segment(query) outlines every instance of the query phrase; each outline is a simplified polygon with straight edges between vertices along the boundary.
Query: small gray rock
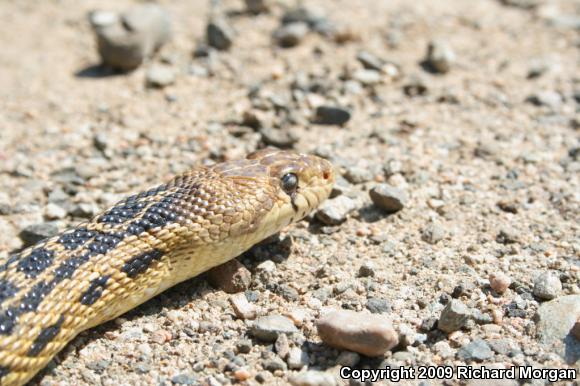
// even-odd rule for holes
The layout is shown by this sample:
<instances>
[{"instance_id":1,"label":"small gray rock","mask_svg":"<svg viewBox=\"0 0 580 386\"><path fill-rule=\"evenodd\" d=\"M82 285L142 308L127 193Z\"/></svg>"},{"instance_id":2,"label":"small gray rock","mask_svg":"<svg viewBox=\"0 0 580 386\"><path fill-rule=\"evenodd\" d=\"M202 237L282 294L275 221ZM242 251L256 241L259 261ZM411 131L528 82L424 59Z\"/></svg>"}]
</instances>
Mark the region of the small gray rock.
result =
<instances>
[{"instance_id":1,"label":"small gray rock","mask_svg":"<svg viewBox=\"0 0 580 386\"><path fill-rule=\"evenodd\" d=\"M197 379L195 376L183 373L172 377L171 382L175 384L184 385L193 385L197 383Z\"/></svg>"},{"instance_id":2,"label":"small gray rock","mask_svg":"<svg viewBox=\"0 0 580 386\"><path fill-rule=\"evenodd\" d=\"M446 41L439 39L430 41L428 47L426 61L427 65L434 71L440 73L447 73L451 68L456 59L455 54L451 48Z\"/></svg>"},{"instance_id":3,"label":"small gray rock","mask_svg":"<svg viewBox=\"0 0 580 386\"><path fill-rule=\"evenodd\" d=\"M355 71L352 75L352 79L356 80L361 84L366 86L370 86L378 84L382 81L382 77L379 71L368 69L360 69Z\"/></svg>"},{"instance_id":4,"label":"small gray rock","mask_svg":"<svg viewBox=\"0 0 580 386\"><path fill-rule=\"evenodd\" d=\"M319 106L316 111L316 119L317 123L329 125L343 125L351 119L351 112L347 109L342 107L334 106Z\"/></svg>"},{"instance_id":5,"label":"small gray rock","mask_svg":"<svg viewBox=\"0 0 580 386\"><path fill-rule=\"evenodd\" d=\"M320 207L316 214L316 216L319 220L328 225L338 225L345 221L348 214L357 209L356 201L346 196L339 196L333 199L325 201Z\"/></svg>"},{"instance_id":6,"label":"small gray rock","mask_svg":"<svg viewBox=\"0 0 580 386\"><path fill-rule=\"evenodd\" d=\"M245 3L247 12L254 14L258 14L260 13L267 12L269 9L269 0L245 0Z\"/></svg>"},{"instance_id":7,"label":"small gray rock","mask_svg":"<svg viewBox=\"0 0 580 386\"><path fill-rule=\"evenodd\" d=\"M263 341L270 342L275 342L280 334L291 334L298 331L290 319L279 315L267 315L269 316L264 316L257 319L251 329L253 336Z\"/></svg>"},{"instance_id":8,"label":"small gray rock","mask_svg":"<svg viewBox=\"0 0 580 386\"><path fill-rule=\"evenodd\" d=\"M456 331L460 329L465 326L471 315L470 310L463 303L458 300L452 299L446 306L442 311L438 322L437 327L442 331L449 333Z\"/></svg>"},{"instance_id":9,"label":"small gray rock","mask_svg":"<svg viewBox=\"0 0 580 386\"><path fill-rule=\"evenodd\" d=\"M439 223L433 222L427 225L424 229L422 233L422 239L427 242L431 244L435 244L443 239L445 234L443 227Z\"/></svg>"},{"instance_id":10,"label":"small gray rock","mask_svg":"<svg viewBox=\"0 0 580 386\"><path fill-rule=\"evenodd\" d=\"M554 109L558 109L562 105L563 101L561 94L555 91L549 90L544 90L546 91L541 91L534 94L528 97L527 101L537 106L545 106Z\"/></svg>"},{"instance_id":11,"label":"small gray rock","mask_svg":"<svg viewBox=\"0 0 580 386\"><path fill-rule=\"evenodd\" d=\"M299 138L297 134L293 131L289 129L276 129L269 127L265 127L260 129L260 133L262 136L262 140L265 144L281 148L291 148L294 144L298 142Z\"/></svg>"},{"instance_id":12,"label":"small gray rock","mask_svg":"<svg viewBox=\"0 0 580 386\"><path fill-rule=\"evenodd\" d=\"M540 299L549 300L553 299L559 296L562 290L562 285L560 280L557 275L551 272L544 272L537 277L534 282L533 294Z\"/></svg>"},{"instance_id":13,"label":"small gray rock","mask_svg":"<svg viewBox=\"0 0 580 386\"><path fill-rule=\"evenodd\" d=\"M263 362L263 367L267 370L273 373L274 372L278 370L282 370L283 371L287 369L287 366L285 362L281 359L277 357L273 357L275 358L268 359Z\"/></svg>"},{"instance_id":14,"label":"small gray rock","mask_svg":"<svg viewBox=\"0 0 580 386\"><path fill-rule=\"evenodd\" d=\"M396 212L402 209L407 204L408 200L407 194L403 191L388 184L379 184L370 190L369 194L372 201L376 206L390 213Z\"/></svg>"},{"instance_id":15,"label":"small gray rock","mask_svg":"<svg viewBox=\"0 0 580 386\"><path fill-rule=\"evenodd\" d=\"M233 44L234 32L230 25L224 17L215 17L210 20L207 25L206 30L206 37L208 45L215 48L219 50L226 50L230 48Z\"/></svg>"},{"instance_id":16,"label":"small gray rock","mask_svg":"<svg viewBox=\"0 0 580 386\"><path fill-rule=\"evenodd\" d=\"M337 384L336 380L330 373L314 370L310 370L308 371L299 373L293 375L289 377L289 381L292 386L336 386Z\"/></svg>"},{"instance_id":17,"label":"small gray rock","mask_svg":"<svg viewBox=\"0 0 580 386\"><path fill-rule=\"evenodd\" d=\"M387 299L379 298L372 297L367 300L366 308L372 313L374 314L387 313L391 312L391 306L388 300Z\"/></svg>"},{"instance_id":18,"label":"small gray rock","mask_svg":"<svg viewBox=\"0 0 580 386\"><path fill-rule=\"evenodd\" d=\"M324 15L320 10L310 7L302 6L290 9L285 12L281 20L283 24L287 24L300 22L305 23L311 28L315 29L317 25L324 24L326 23L326 19Z\"/></svg>"},{"instance_id":19,"label":"small gray rock","mask_svg":"<svg viewBox=\"0 0 580 386\"><path fill-rule=\"evenodd\" d=\"M367 51L360 51L357 55L357 60L367 69L378 71L382 71L385 64L385 61Z\"/></svg>"},{"instance_id":20,"label":"small gray rock","mask_svg":"<svg viewBox=\"0 0 580 386\"><path fill-rule=\"evenodd\" d=\"M475 339L475 340L464 346L458 351L457 356L461 359L467 362L470 361L475 361L479 362L487 360L493 357L493 352L489 346L484 340L480 339Z\"/></svg>"},{"instance_id":21,"label":"small gray rock","mask_svg":"<svg viewBox=\"0 0 580 386\"><path fill-rule=\"evenodd\" d=\"M303 351L298 347L292 347L289 352L287 359L288 368L292 369L297 370L302 368L308 364L309 360L307 352Z\"/></svg>"},{"instance_id":22,"label":"small gray rock","mask_svg":"<svg viewBox=\"0 0 580 386\"><path fill-rule=\"evenodd\" d=\"M293 47L297 45L301 42L308 32L308 27L306 23L300 22L292 22L294 23L284 24L274 32L273 36L279 46L288 48Z\"/></svg>"},{"instance_id":23,"label":"small gray rock","mask_svg":"<svg viewBox=\"0 0 580 386\"><path fill-rule=\"evenodd\" d=\"M62 219L66 217L67 213L66 209L65 209L59 205L54 203L48 203L46 207L45 206L44 214L45 218L49 220Z\"/></svg>"},{"instance_id":24,"label":"small gray rock","mask_svg":"<svg viewBox=\"0 0 580 386\"><path fill-rule=\"evenodd\" d=\"M510 227L502 227L499 231L496 237L496 241L499 243L504 244L510 244L519 242L520 238L520 234L517 230Z\"/></svg>"},{"instance_id":25,"label":"small gray rock","mask_svg":"<svg viewBox=\"0 0 580 386\"><path fill-rule=\"evenodd\" d=\"M236 345L236 346L238 353L244 353L242 354L248 353L250 352L253 346L252 340L248 339L243 339L239 341L238 341Z\"/></svg>"},{"instance_id":26,"label":"small gray rock","mask_svg":"<svg viewBox=\"0 0 580 386\"><path fill-rule=\"evenodd\" d=\"M28 226L21 231L19 235L20 239L24 242L24 246L27 247L35 244L47 238L54 236L58 233L58 229L55 224L49 223L41 223Z\"/></svg>"},{"instance_id":27,"label":"small gray rock","mask_svg":"<svg viewBox=\"0 0 580 386\"><path fill-rule=\"evenodd\" d=\"M353 184L359 184L364 183L370 181L374 178L372 171L367 168L356 166L351 166L346 168L345 176L344 176L347 181Z\"/></svg>"},{"instance_id":28,"label":"small gray rock","mask_svg":"<svg viewBox=\"0 0 580 386\"><path fill-rule=\"evenodd\" d=\"M169 66L155 65L148 69L146 76L146 83L148 87L159 88L165 87L174 83L176 78L175 70Z\"/></svg>"}]
</instances>

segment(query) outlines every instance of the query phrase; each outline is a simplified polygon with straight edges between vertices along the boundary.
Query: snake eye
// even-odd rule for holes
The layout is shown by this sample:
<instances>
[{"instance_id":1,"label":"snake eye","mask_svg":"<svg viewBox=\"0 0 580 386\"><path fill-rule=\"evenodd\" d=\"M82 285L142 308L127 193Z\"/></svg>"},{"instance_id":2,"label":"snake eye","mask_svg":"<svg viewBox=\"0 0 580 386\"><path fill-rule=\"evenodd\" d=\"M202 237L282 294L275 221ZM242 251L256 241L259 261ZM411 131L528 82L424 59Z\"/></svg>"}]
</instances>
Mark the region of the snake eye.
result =
<instances>
[{"instance_id":1,"label":"snake eye","mask_svg":"<svg viewBox=\"0 0 580 386\"><path fill-rule=\"evenodd\" d=\"M281 179L281 186L284 191L289 194L295 192L298 186L298 177L296 174L292 173L286 173Z\"/></svg>"}]
</instances>

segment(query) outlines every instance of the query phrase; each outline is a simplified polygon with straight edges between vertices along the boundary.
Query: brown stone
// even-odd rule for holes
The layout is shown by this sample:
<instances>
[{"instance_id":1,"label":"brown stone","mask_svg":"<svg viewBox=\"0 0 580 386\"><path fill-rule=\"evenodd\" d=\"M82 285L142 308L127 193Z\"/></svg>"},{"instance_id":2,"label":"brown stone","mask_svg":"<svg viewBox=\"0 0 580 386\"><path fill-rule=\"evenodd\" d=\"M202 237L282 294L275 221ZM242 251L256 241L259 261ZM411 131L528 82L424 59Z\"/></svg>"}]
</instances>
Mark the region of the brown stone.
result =
<instances>
[{"instance_id":1,"label":"brown stone","mask_svg":"<svg viewBox=\"0 0 580 386\"><path fill-rule=\"evenodd\" d=\"M211 284L227 293L238 293L247 290L251 281L251 273L247 268L235 259L209 270L208 273L208 280Z\"/></svg>"},{"instance_id":2,"label":"brown stone","mask_svg":"<svg viewBox=\"0 0 580 386\"><path fill-rule=\"evenodd\" d=\"M318 333L323 341L330 346L341 349L345 349L359 353L368 356L380 356L398 344L398 334L393 328L389 319L381 315L361 313L347 310L336 310L328 313L320 318L317 322Z\"/></svg>"}]
</instances>

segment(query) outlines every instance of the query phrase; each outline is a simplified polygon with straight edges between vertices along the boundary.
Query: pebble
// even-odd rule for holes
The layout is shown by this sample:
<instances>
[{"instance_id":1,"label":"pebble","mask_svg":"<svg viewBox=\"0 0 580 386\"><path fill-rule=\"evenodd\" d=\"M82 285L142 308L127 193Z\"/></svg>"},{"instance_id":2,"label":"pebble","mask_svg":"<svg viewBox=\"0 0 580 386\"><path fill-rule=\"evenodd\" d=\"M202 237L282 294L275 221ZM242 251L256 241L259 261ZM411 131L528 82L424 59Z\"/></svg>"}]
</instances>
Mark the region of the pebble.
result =
<instances>
[{"instance_id":1,"label":"pebble","mask_svg":"<svg viewBox=\"0 0 580 386\"><path fill-rule=\"evenodd\" d=\"M46 219L51 220L62 219L66 217L67 213L66 209L65 209L58 205L54 203L49 202L46 206L44 211L44 215Z\"/></svg>"},{"instance_id":2,"label":"pebble","mask_svg":"<svg viewBox=\"0 0 580 386\"><path fill-rule=\"evenodd\" d=\"M549 90L544 90L546 91L541 91L534 94L528 97L527 101L537 106L545 106L554 109L558 109L562 105L563 101L561 94L555 91Z\"/></svg>"},{"instance_id":3,"label":"pebble","mask_svg":"<svg viewBox=\"0 0 580 386\"><path fill-rule=\"evenodd\" d=\"M280 334L277 339L274 345L276 352L280 358L285 359L289 354L290 347L288 338L286 334Z\"/></svg>"},{"instance_id":4,"label":"pebble","mask_svg":"<svg viewBox=\"0 0 580 386\"><path fill-rule=\"evenodd\" d=\"M291 22L293 23L284 24L274 32L273 36L279 46L283 47L288 48L296 46L301 42L308 32L308 25L302 22Z\"/></svg>"},{"instance_id":5,"label":"pebble","mask_svg":"<svg viewBox=\"0 0 580 386\"><path fill-rule=\"evenodd\" d=\"M275 129L271 127L265 127L260 129L260 133L262 136L262 141L267 145L274 146L280 148L290 148L299 141L299 137L295 131L288 129Z\"/></svg>"},{"instance_id":6,"label":"pebble","mask_svg":"<svg viewBox=\"0 0 580 386\"><path fill-rule=\"evenodd\" d=\"M279 315L267 315L269 316L264 316L257 319L251 329L252 335L258 339L268 342L272 342L276 341L280 334L292 334L298 332L298 330L290 319Z\"/></svg>"},{"instance_id":7,"label":"pebble","mask_svg":"<svg viewBox=\"0 0 580 386\"><path fill-rule=\"evenodd\" d=\"M244 320L249 319L255 319L257 315L257 311L255 306L253 304L249 303L244 293L237 293L230 297L230 301L237 317Z\"/></svg>"},{"instance_id":8,"label":"pebble","mask_svg":"<svg viewBox=\"0 0 580 386\"><path fill-rule=\"evenodd\" d=\"M315 29L317 25L324 24L326 21L324 14L319 10L312 7L301 6L289 9L283 15L281 20L283 24L287 24L299 22L305 23L311 28Z\"/></svg>"},{"instance_id":9,"label":"pebble","mask_svg":"<svg viewBox=\"0 0 580 386\"><path fill-rule=\"evenodd\" d=\"M352 78L361 84L365 86L370 86L378 84L382 81L382 75L378 71L369 69L359 69L352 73Z\"/></svg>"},{"instance_id":10,"label":"pebble","mask_svg":"<svg viewBox=\"0 0 580 386\"><path fill-rule=\"evenodd\" d=\"M287 366L285 362L281 359L277 357L267 359L263 361L263 367L267 370L271 372L279 371L279 370L283 371L287 369Z\"/></svg>"},{"instance_id":11,"label":"pebble","mask_svg":"<svg viewBox=\"0 0 580 386\"><path fill-rule=\"evenodd\" d=\"M447 303L446 307L442 310L441 315L438 321L437 327L442 331L447 333L451 333L460 329L465 326L467 322L471 315L470 311L460 300L453 299Z\"/></svg>"},{"instance_id":12,"label":"pebble","mask_svg":"<svg viewBox=\"0 0 580 386\"><path fill-rule=\"evenodd\" d=\"M537 297L544 300L550 300L555 298L559 296L562 290L562 285L560 280L556 274L552 272L544 272L537 277L534 282L533 294Z\"/></svg>"},{"instance_id":13,"label":"pebble","mask_svg":"<svg viewBox=\"0 0 580 386\"><path fill-rule=\"evenodd\" d=\"M316 323L319 334L323 342L332 347L348 350L369 356L380 356L398 344L398 335L392 326L390 320L381 315L361 313L348 310L336 310L323 315Z\"/></svg>"},{"instance_id":14,"label":"pebble","mask_svg":"<svg viewBox=\"0 0 580 386\"><path fill-rule=\"evenodd\" d=\"M560 355L576 353L576 355L580 354L580 343L578 340L572 341L568 341L568 336L577 323L580 313L580 295L567 295L548 302L542 303L534 317L536 324L538 337L540 342L547 345L560 345L558 351ZM561 347L562 340L566 342L566 347Z\"/></svg>"},{"instance_id":15,"label":"pebble","mask_svg":"<svg viewBox=\"0 0 580 386\"><path fill-rule=\"evenodd\" d=\"M431 244L436 244L444 238L445 234L443 227L437 222L432 222L427 225L423 230L422 235L422 239L427 242Z\"/></svg>"},{"instance_id":16,"label":"pebble","mask_svg":"<svg viewBox=\"0 0 580 386\"><path fill-rule=\"evenodd\" d=\"M316 213L316 218L327 225L338 225L345 221L347 217L347 215L357 209L357 205L354 200L346 196L339 196L331 200L327 200L321 205Z\"/></svg>"},{"instance_id":17,"label":"pebble","mask_svg":"<svg viewBox=\"0 0 580 386\"><path fill-rule=\"evenodd\" d=\"M374 176L372 171L368 168L356 166L350 166L346 168L344 178L349 182L353 184L359 184L367 182L373 180Z\"/></svg>"},{"instance_id":18,"label":"pebble","mask_svg":"<svg viewBox=\"0 0 580 386\"><path fill-rule=\"evenodd\" d=\"M239 382L243 382L247 380L251 377L251 373L246 369L245 368L241 368L236 370L235 370L233 374L235 379Z\"/></svg>"},{"instance_id":19,"label":"pebble","mask_svg":"<svg viewBox=\"0 0 580 386\"><path fill-rule=\"evenodd\" d=\"M405 207L408 201L408 196L404 191L387 184L379 184L371 189L369 192L370 198L375 205L389 213L393 213L398 211Z\"/></svg>"},{"instance_id":20,"label":"pebble","mask_svg":"<svg viewBox=\"0 0 580 386\"><path fill-rule=\"evenodd\" d=\"M387 299L379 298L372 297L367 300L366 308L372 313L374 314L387 313L391 312L391 306L388 300Z\"/></svg>"},{"instance_id":21,"label":"pebble","mask_svg":"<svg viewBox=\"0 0 580 386\"><path fill-rule=\"evenodd\" d=\"M520 238L519 232L515 229L510 227L504 226L499 231L496 237L496 241L501 244L507 244L518 243Z\"/></svg>"},{"instance_id":22,"label":"pebble","mask_svg":"<svg viewBox=\"0 0 580 386\"><path fill-rule=\"evenodd\" d=\"M164 65L154 65L149 68L146 74L146 83L148 87L157 88L162 88L172 84L175 82L176 76L175 70L171 67Z\"/></svg>"},{"instance_id":23,"label":"pebble","mask_svg":"<svg viewBox=\"0 0 580 386\"><path fill-rule=\"evenodd\" d=\"M276 264L271 260L266 260L259 264L256 268L256 273L258 273L264 275L270 275L276 272Z\"/></svg>"},{"instance_id":24,"label":"pebble","mask_svg":"<svg viewBox=\"0 0 580 386\"><path fill-rule=\"evenodd\" d=\"M445 341L439 341L433 345L434 352L444 359L451 358L455 357L456 351L456 350L450 347L449 343Z\"/></svg>"},{"instance_id":25,"label":"pebble","mask_svg":"<svg viewBox=\"0 0 580 386\"><path fill-rule=\"evenodd\" d=\"M208 45L215 48L219 50L226 50L230 48L233 44L234 32L227 20L223 17L213 17L208 23L206 29L206 37Z\"/></svg>"},{"instance_id":26,"label":"pebble","mask_svg":"<svg viewBox=\"0 0 580 386\"><path fill-rule=\"evenodd\" d=\"M426 79L424 77L414 74L409 76L403 88L405 95L412 97L422 96L427 94L429 90L429 86Z\"/></svg>"},{"instance_id":27,"label":"pebble","mask_svg":"<svg viewBox=\"0 0 580 386\"><path fill-rule=\"evenodd\" d=\"M123 70L132 70L142 64L144 60L150 57L171 38L171 22L168 13L160 6L153 4L145 4L130 9L120 15L107 11L96 11L89 14L89 20L97 38L98 51L104 64Z\"/></svg>"},{"instance_id":28,"label":"pebble","mask_svg":"<svg viewBox=\"0 0 580 386\"><path fill-rule=\"evenodd\" d=\"M359 271L358 273L359 277L371 277L375 276L376 270L375 264L371 261L366 261L360 266Z\"/></svg>"},{"instance_id":29,"label":"pebble","mask_svg":"<svg viewBox=\"0 0 580 386\"><path fill-rule=\"evenodd\" d=\"M487 360L493 357L493 352L488 344L484 340L480 339L475 339L475 340L464 346L459 349L457 353L458 358L467 362L470 361L475 361L479 362Z\"/></svg>"},{"instance_id":30,"label":"pebble","mask_svg":"<svg viewBox=\"0 0 580 386\"><path fill-rule=\"evenodd\" d=\"M194 376L188 374L182 373L172 377L171 382L175 384L186 385L193 385L197 383L197 378Z\"/></svg>"},{"instance_id":31,"label":"pebble","mask_svg":"<svg viewBox=\"0 0 580 386\"><path fill-rule=\"evenodd\" d=\"M342 107L336 106L328 106L324 105L318 107L316 111L316 122L320 124L331 125L343 125L351 119L351 114L350 110Z\"/></svg>"},{"instance_id":32,"label":"pebble","mask_svg":"<svg viewBox=\"0 0 580 386\"><path fill-rule=\"evenodd\" d=\"M238 293L247 290L251 283L251 272L242 264L237 259L233 259L210 270L207 275L208 280L211 284L227 293Z\"/></svg>"},{"instance_id":33,"label":"pebble","mask_svg":"<svg viewBox=\"0 0 580 386\"><path fill-rule=\"evenodd\" d=\"M245 0L245 3L247 12L254 14L260 14L258 13L268 12L269 8L269 0Z\"/></svg>"},{"instance_id":34,"label":"pebble","mask_svg":"<svg viewBox=\"0 0 580 386\"><path fill-rule=\"evenodd\" d=\"M431 41L428 46L426 60L426 64L434 71L443 74L449 72L452 66L456 59L455 54L447 42L441 39L437 39Z\"/></svg>"},{"instance_id":35,"label":"pebble","mask_svg":"<svg viewBox=\"0 0 580 386\"><path fill-rule=\"evenodd\" d=\"M308 371L299 373L293 375L289 377L289 381L292 386L337 386L337 383L334 377L329 373L321 371L313 370Z\"/></svg>"},{"instance_id":36,"label":"pebble","mask_svg":"<svg viewBox=\"0 0 580 386\"><path fill-rule=\"evenodd\" d=\"M360 51L357 55L357 60L367 69L378 71L382 71L385 65L385 61L371 53L367 51Z\"/></svg>"},{"instance_id":37,"label":"pebble","mask_svg":"<svg viewBox=\"0 0 580 386\"><path fill-rule=\"evenodd\" d=\"M245 354L250 352L253 346L253 342L249 339L241 339L243 340L238 341L236 345L236 346L238 353L240 353Z\"/></svg>"},{"instance_id":38,"label":"pebble","mask_svg":"<svg viewBox=\"0 0 580 386\"><path fill-rule=\"evenodd\" d=\"M289 353L286 360L289 368L294 370L298 370L306 366L309 362L309 358L307 353L298 347L293 347L289 349Z\"/></svg>"},{"instance_id":39,"label":"pebble","mask_svg":"<svg viewBox=\"0 0 580 386\"><path fill-rule=\"evenodd\" d=\"M510 277L505 274L501 272L495 272L490 274L489 279L491 288L499 294L503 294L508 288L512 282Z\"/></svg>"},{"instance_id":40,"label":"pebble","mask_svg":"<svg viewBox=\"0 0 580 386\"><path fill-rule=\"evenodd\" d=\"M20 239L24 242L24 248L35 244L47 238L54 236L58 234L58 230L57 226L52 223L41 223L39 224L35 224L25 227L19 234Z\"/></svg>"}]
</instances>

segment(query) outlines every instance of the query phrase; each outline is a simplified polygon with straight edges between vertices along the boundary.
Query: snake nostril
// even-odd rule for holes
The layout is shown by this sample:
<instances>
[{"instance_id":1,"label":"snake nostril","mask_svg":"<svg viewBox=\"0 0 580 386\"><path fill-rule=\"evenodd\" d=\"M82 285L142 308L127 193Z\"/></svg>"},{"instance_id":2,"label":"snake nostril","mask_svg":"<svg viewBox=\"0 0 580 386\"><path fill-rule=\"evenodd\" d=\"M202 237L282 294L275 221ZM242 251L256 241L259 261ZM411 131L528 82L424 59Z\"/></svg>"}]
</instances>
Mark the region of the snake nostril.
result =
<instances>
[{"instance_id":1,"label":"snake nostril","mask_svg":"<svg viewBox=\"0 0 580 386\"><path fill-rule=\"evenodd\" d=\"M326 181L327 180L330 178L330 172L328 171L324 171L323 173L323 177Z\"/></svg>"}]
</instances>

